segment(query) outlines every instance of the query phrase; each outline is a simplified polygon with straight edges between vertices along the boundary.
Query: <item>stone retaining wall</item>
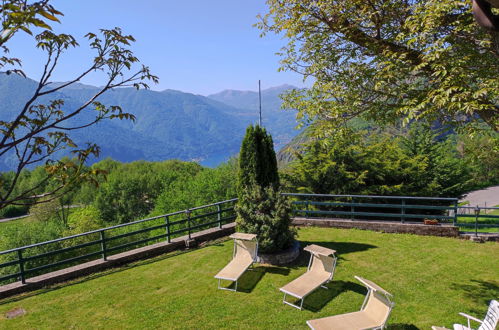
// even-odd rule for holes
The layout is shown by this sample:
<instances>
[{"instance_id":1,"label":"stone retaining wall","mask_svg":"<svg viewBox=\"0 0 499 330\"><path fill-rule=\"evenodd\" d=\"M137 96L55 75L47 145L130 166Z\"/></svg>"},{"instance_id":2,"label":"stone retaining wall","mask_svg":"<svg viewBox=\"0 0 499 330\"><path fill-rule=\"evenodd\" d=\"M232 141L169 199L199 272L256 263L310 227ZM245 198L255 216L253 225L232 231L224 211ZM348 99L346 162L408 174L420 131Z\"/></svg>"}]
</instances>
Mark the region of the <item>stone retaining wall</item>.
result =
<instances>
[{"instance_id":1,"label":"stone retaining wall","mask_svg":"<svg viewBox=\"0 0 499 330\"><path fill-rule=\"evenodd\" d=\"M296 217L292 220L294 225L303 226L308 226L329 227L349 229L352 228L367 230L379 231L389 233L406 233L420 235L440 236L449 237L459 237L459 228L451 225L426 225L418 223L405 223L385 221L366 221L358 220L336 219L306 218Z\"/></svg>"}]
</instances>

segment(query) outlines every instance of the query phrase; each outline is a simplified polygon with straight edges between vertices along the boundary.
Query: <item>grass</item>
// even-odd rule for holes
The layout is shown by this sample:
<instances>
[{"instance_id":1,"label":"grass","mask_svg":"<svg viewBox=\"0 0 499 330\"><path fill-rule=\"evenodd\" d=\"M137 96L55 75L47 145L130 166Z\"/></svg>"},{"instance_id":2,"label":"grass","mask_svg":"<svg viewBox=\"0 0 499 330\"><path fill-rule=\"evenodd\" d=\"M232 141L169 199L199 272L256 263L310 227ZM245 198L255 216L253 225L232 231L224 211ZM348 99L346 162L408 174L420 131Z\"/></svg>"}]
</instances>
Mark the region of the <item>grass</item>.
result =
<instances>
[{"instance_id":1,"label":"grass","mask_svg":"<svg viewBox=\"0 0 499 330\"><path fill-rule=\"evenodd\" d=\"M17 228L20 226L22 226L32 222L36 221L35 217L33 216L29 216L24 218L8 221L2 222L0 222L0 231Z\"/></svg>"},{"instance_id":2,"label":"grass","mask_svg":"<svg viewBox=\"0 0 499 330\"><path fill-rule=\"evenodd\" d=\"M461 226L460 229L462 231L469 231L467 232L475 231L475 217L458 217L457 222L460 223L469 223L469 226L465 227ZM478 224L499 224L499 219L495 218L480 217L478 220ZM487 228L482 227L478 227L478 232L499 233L499 227L491 227ZM493 210L487 213L489 215L499 215L499 210ZM498 205L493 207L499 207Z\"/></svg>"},{"instance_id":3,"label":"grass","mask_svg":"<svg viewBox=\"0 0 499 330\"><path fill-rule=\"evenodd\" d=\"M395 307L389 322L389 329L428 329L432 324L450 327L454 323L466 321L456 313L461 311L483 318L489 301L499 297L499 243L478 244L458 239L395 234L386 234L368 231L314 228L303 228L298 231L302 245L313 243L336 249L340 258L334 279L328 286L329 290L319 289L306 298L303 312L283 304L279 288L304 272L308 258L304 253L296 263L288 267L270 267L258 265L254 271L245 272L239 284L242 292L230 292L217 289L216 281L213 277L230 259L233 242L223 241L192 251L170 254L32 293L0 301L0 329L116 328L231 329L307 329L305 320L359 310L366 290L352 276L359 275L376 282L394 295ZM6 312L18 307L26 309L26 315L11 319L4 318Z\"/></svg>"}]
</instances>

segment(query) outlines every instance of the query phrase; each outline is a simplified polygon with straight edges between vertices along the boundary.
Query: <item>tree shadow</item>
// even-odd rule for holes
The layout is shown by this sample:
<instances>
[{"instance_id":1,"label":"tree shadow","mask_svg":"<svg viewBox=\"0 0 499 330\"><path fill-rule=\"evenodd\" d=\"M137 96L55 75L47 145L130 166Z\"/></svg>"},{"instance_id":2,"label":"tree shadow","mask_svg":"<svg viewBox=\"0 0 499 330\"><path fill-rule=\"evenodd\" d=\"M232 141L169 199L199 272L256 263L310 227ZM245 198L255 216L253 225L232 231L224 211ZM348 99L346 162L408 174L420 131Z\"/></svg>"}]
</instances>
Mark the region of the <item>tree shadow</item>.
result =
<instances>
[{"instance_id":1,"label":"tree shadow","mask_svg":"<svg viewBox=\"0 0 499 330\"><path fill-rule=\"evenodd\" d=\"M217 247L219 246L223 246L223 242L214 241L213 245L208 244L189 249L175 250L167 253L149 257L146 259L139 260L128 263L112 265L111 267L94 273L86 274L64 282L57 283L13 296L1 299L0 300L0 306L6 304L23 300L27 298L36 296L86 282L116 273L120 273L127 270L146 265L178 256L187 253L198 250L204 247L213 246ZM26 282L30 282L28 278Z\"/></svg>"},{"instance_id":2,"label":"tree shadow","mask_svg":"<svg viewBox=\"0 0 499 330\"><path fill-rule=\"evenodd\" d=\"M367 291L365 287L359 284L353 282L347 281L334 281L334 280L326 285L327 289L320 287L313 292L305 298L303 305L304 308L313 312L318 312L326 305L331 301L342 293L348 291L352 291L360 294L365 295Z\"/></svg>"},{"instance_id":3,"label":"tree shadow","mask_svg":"<svg viewBox=\"0 0 499 330\"><path fill-rule=\"evenodd\" d=\"M369 250L378 247L370 244L350 242L338 242L330 241L332 242L320 241L316 242L312 241L301 241L301 246L304 247L311 244L315 244L321 246L332 249L337 251L338 255L342 255L346 254Z\"/></svg>"},{"instance_id":4,"label":"tree shadow","mask_svg":"<svg viewBox=\"0 0 499 330\"><path fill-rule=\"evenodd\" d=\"M385 328L385 329L390 330L417 330L421 329L412 324L407 324L397 323L395 324L388 324Z\"/></svg>"},{"instance_id":5,"label":"tree shadow","mask_svg":"<svg viewBox=\"0 0 499 330\"><path fill-rule=\"evenodd\" d=\"M338 259L343 260L342 255L349 253L359 252L374 248L377 248L377 246L367 244L348 242L326 242L300 241L300 249L301 249L299 257L292 262L282 267L288 268L295 269L303 267L307 267L310 259L310 253L303 251L303 248L309 245L314 244L335 250L337 254Z\"/></svg>"},{"instance_id":6,"label":"tree shadow","mask_svg":"<svg viewBox=\"0 0 499 330\"><path fill-rule=\"evenodd\" d=\"M254 267L249 269L241 275L237 283L237 292L251 293L256 286L261 280L266 272L266 267ZM224 287L222 283L223 288L232 289L233 291L236 287L236 282L233 282L228 285Z\"/></svg>"},{"instance_id":7,"label":"tree shadow","mask_svg":"<svg viewBox=\"0 0 499 330\"><path fill-rule=\"evenodd\" d=\"M270 266L260 266L255 268L263 268L265 269L265 273L275 274L285 276L289 275L290 271L290 269L286 267Z\"/></svg>"},{"instance_id":8,"label":"tree shadow","mask_svg":"<svg viewBox=\"0 0 499 330\"><path fill-rule=\"evenodd\" d=\"M490 300L495 299L499 296L499 286L497 283L484 281L480 280L471 280L472 284L464 284L456 283L452 284L452 288L458 291L462 291L466 297L474 302L478 306L482 309L474 309L469 311L477 315L483 314L490 302Z\"/></svg>"}]
</instances>

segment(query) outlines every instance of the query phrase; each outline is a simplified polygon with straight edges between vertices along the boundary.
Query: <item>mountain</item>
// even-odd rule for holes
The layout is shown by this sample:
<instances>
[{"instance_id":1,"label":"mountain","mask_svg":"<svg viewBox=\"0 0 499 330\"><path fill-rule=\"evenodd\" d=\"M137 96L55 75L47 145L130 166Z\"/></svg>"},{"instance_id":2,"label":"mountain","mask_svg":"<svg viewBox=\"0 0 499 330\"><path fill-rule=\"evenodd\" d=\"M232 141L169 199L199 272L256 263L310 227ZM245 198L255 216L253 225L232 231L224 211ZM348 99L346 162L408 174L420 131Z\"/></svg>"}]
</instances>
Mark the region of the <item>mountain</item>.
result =
<instances>
[{"instance_id":1,"label":"mountain","mask_svg":"<svg viewBox=\"0 0 499 330\"><path fill-rule=\"evenodd\" d=\"M291 141L293 137L297 135L300 131L295 129L296 124L296 111L292 110L283 110L281 107L282 101L279 96L288 90L297 88L291 85L283 85L267 89L262 90L262 125L270 131L277 149L279 149ZM259 102L259 97L258 92L249 91L225 90L219 93L208 95L210 99L227 104L238 109L238 116L246 116L254 122L258 122Z\"/></svg>"},{"instance_id":2,"label":"mountain","mask_svg":"<svg viewBox=\"0 0 499 330\"><path fill-rule=\"evenodd\" d=\"M97 125L71 132L72 136L79 146L87 142L97 143L101 148L101 154L98 160L108 157L125 162L142 159L154 161L168 159L194 160L208 166L214 166L238 152L245 129L249 123L256 122L257 114L253 113L253 109L246 109L221 102L213 97L207 97L173 90L157 91L122 88L106 92L98 100L106 105L119 105L127 112L134 114L137 118L135 122L115 119L102 121ZM0 120L12 120L32 93L37 84L33 80L14 75L0 74ZM97 87L80 84L75 84L51 95L50 99L60 98L65 100L65 108L72 109L81 104L97 91ZM293 135L294 118L279 110L284 119L274 114L271 123L270 108L268 114L268 129L273 134L277 145L282 145L290 140ZM71 125L80 125L90 120L96 112L89 108L84 110L78 118L71 120ZM0 171L11 170L15 164L14 154L3 156L0 160ZM267 101L276 109L276 104L280 102L276 93L266 90L263 94ZM232 104L246 104L243 97L239 103L236 94L247 92L233 91ZM47 103L50 98L42 98L39 103Z\"/></svg>"}]
</instances>

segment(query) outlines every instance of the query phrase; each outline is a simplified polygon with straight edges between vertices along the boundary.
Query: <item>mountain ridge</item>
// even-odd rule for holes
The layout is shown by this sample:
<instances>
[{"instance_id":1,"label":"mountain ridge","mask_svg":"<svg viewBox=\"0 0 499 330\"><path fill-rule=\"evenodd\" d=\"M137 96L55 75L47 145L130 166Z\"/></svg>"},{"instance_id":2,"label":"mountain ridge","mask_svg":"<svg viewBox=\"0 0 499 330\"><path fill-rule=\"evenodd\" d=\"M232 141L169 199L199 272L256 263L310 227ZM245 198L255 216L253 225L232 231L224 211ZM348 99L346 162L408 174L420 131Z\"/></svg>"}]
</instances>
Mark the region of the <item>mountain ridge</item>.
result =
<instances>
[{"instance_id":1,"label":"mountain ridge","mask_svg":"<svg viewBox=\"0 0 499 330\"><path fill-rule=\"evenodd\" d=\"M126 162L141 159L150 160L178 159L185 160L199 160L203 165L213 166L237 153L246 127L257 120L257 113L252 109L245 109L243 99L238 103L235 96L231 101L240 107L234 106L209 97L169 89L161 91L139 90L132 88L120 88L104 93L98 100L107 105L120 105L124 111L134 114L137 118L136 122L113 120L107 120L89 128L75 131L74 135L76 143L94 142L101 146L101 156L91 163L107 157ZM31 94L36 85L35 81L28 78L16 77L0 74L0 117L4 120L11 120ZM275 116L280 100L268 99L268 104L272 104L273 108L266 111L276 119L266 125L273 135L277 146L286 144L296 134L292 128L296 125L289 115ZM74 107L90 97L99 87L77 83L54 94L52 98L64 98L66 109ZM11 155L0 159L0 171L12 169L15 159ZM78 125L92 117L96 113L91 109L85 109L80 119L73 120L71 124ZM264 91L265 95L276 95L275 89L268 93ZM59 86L63 83L51 83L51 87ZM49 98L42 98L40 102L47 102Z\"/></svg>"}]
</instances>

